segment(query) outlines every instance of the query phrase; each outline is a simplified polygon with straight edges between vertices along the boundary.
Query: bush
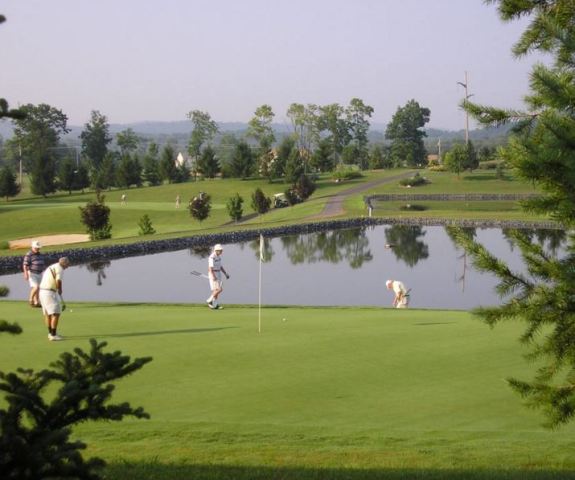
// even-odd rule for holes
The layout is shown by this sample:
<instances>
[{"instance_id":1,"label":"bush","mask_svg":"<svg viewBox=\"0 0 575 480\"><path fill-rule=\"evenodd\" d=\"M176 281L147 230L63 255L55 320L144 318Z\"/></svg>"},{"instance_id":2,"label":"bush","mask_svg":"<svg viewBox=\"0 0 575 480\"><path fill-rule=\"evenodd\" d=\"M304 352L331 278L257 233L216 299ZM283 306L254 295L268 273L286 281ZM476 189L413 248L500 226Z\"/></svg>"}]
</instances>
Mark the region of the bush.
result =
<instances>
[{"instance_id":1,"label":"bush","mask_svg":"<svg viewBox=\"0 0 575 480\"><path fill-rule=\"evenodd\" d=\"M111 238L111 231L112 227L109 222L110 210L111 209L104 204L104 196L98 190L96 193L96 201L91 201L87 203L85 207L79 207L81 214L81 222L87 227L87 231L90 235L91 240L98 240Z\"/></svg>"},{"instance_id":2,"label":"bush","mask_svg":"<svg viewBox=\"0 0 575 480\"><path fill-rule=\"evenodd\" d=\"M242 207L244 201L242 197L237 193L234 196L229 198L226 204L227 211L230 217L233 221L238 222L242 218L243 214L243 205Z\"/></svg>"},{"instance_id":3,"label":"bush","mask_svg":"<svg viewBox=\"0 0 575 480\"><path fill-rule=\"evenodd\" d=\"M504 161L500 160L491 160L487 161L484 161L479 163L478 169L485 170L496 170L500 165L504 167Z\"/></svg>"},{"instance_id":4,"label":"bush","mask_svg":"<svg viewBox=\"0 0 575 480\"><path fill-rule=\"evenodd\" d=\"M0 250L8 250L9 248L9 242L5 240L4 241L0 241Z\"/></svg>"},{"instance_id":5,"label":"bush","mask_svg":"<svg viewBox=\"0 0 575 480\"><path fill-rule=\"evenodd\" d=\"M417 173L412 177L411 177L400 180L399 184L402 186L411 187L425 185L428 181L418 173Z\"/></svg>"},{"instance_id":6,"label":"bush","mask_svg":"<svg viewBox=\"0 0 575 480\"><path fill-rule=\"evenodd\" d=\"M265 195L261 189L257 188L252 195L252 202L251 206L259 215L263 214L269 211L271 206L271 199Z\"/></svg>"},{"instance_id":7,"label":"bush","mask_svg":"<svg viewBox=\"0 0 575 480\"><path fill-rule=\"evenodd\" d=\"M192 199L189 203L189 210L192 217L201 222L207 218L208 218L211 208L211 196L203 192L200 192L200 194Z\"/></svg>"},{"instance_id":8,"label":"bush","mask_svg":"<svg viewBox=\"0 0 575 480\"><path fill-rule=\"evenodd\" d=\"M152 225L152 224L151 220L147 214L146 214L141 217L141 218L138 224L139 228L140 228L139 233L140 236L144 235L148 235L155 234L156 232Z\"/></svg>"},{"instance_id":9,"label":"bush","mask_svg":"<svg viewBox=\"0 0 575 480\"><path fill-rule=\"evenodd\" d=\"M4 285L0 285L0 297L6 297L9 295L10 291L9 287L8 287Z\"/></svg>"},{"instance_id":10,"label":"bush","mask_svg":"<svg viewBox=\"0 0 575 480\"><path fill-rule=\"evenodd\" d=\"M337 182L359 178L362 178L363 176L357 165L339 165L334 172L333 175L334 180Z\"/></svg>"},{"instance_id":11,"label":"bush","mask_svg":"<svg viewBox=\"0 0 575 480\"><path fill-rule=\"evenodd\" d=\"M408 204L400 206L400 210L405 211L423 211L428 209L428 207L423 205L413 204Z\"/></svg>"}]
</instances>

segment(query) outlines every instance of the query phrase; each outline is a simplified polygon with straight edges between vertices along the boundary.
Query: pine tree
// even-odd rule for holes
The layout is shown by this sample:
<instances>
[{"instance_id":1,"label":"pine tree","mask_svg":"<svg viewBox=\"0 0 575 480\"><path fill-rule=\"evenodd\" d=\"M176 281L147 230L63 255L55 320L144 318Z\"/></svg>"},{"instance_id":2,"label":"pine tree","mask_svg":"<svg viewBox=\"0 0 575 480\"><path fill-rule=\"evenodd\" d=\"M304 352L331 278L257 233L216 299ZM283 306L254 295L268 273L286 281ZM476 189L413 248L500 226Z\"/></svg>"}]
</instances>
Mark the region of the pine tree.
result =
<instances>
[{"instance_id":1,"label":"pine tree","mask_svg":"<svg viewBox=\"0 0 575 480\"><path fill-rule=\"evenodd\" d=\"M265 195L261 189L257 188L252 195L252 201L251 205L254 211L261 215L269 211L271 206L271 199Z\"/></svg>"},{"instance_id":2,"label":"pine tree","mask_svg":"<svg viewBox=\"0 0 575 480\"><path fill-rule=\"evenodd\" d=\"M233 221L238 222L242 218L243 212L243 205L242 207L244 201L242 197L237 193L228 199L226 206L228 213L230 217Z\"/></svg>"},{"instance_id":3,"label":"pine tree","mask_svg":"<svg viewBox=\"0 0 575 480\"><path fill-rule=\"evenodd\" d=\"M575 220L575 95L575 24L575 7L572 1L566 0L517 2L513 0L488 0L499 5L499 14L505 21L529 16L532 20L513 50L519 56L534 50L545 51L555 59L552 66L536 65L531 75L531 93L526 99L530 112L509 111L464 102L463 107L483 125L497 125L514 122L514 132L507 146L500 151L507 164L511 166L519 177L540 187L542 195L524 202L525 211L548 215L566 230L572 230ZM551 427L570 421L575 415L575 309L575 235L569 232L565 254L561 257L532 240L525 232L515 231L508 234L520 252L528 273L518 273L460 230L451 233L472 258L477 269L495 274L499 280L497 292L506 299L500 307L482 307L474 311L487 323L493 326L505 320L520 319L527 325L521 340L531 347L530 360L538 360L540 366L531 381L510 378L509 383L530 405L543 410Z\"/></svg>"},{"instance_id":4,"label":"pine tree","mask_svg":"<svg viewBox=\"0 0 575 480\"><path fill-rule=\"evenodd\" d=\"M71 439L72 427L86 421L106 420L120 421L125 417L150 418L142 407L134 408L127 402L116 404L110 403L114 387L112 382L135 372L151 361L150 357L132 359L120 352L107 353L103 350L107 344L90 339L90 351L86 352L76 347L73 353L62 353L59 359L40 371L20 369L16 372L0 372L0 389L5 395L0 412L0 478L9 479L34 480L44 478L74 478L90 480L101 479L97 472L106 464L99 458L84 459L81 453L87 446L83 442Z\"/></svg>"},{"instance_id":5,"label":"pine tree","mask_svg":"<svg viewBox=\"0 0 575 480\"><path fill-rule=\"evenodd\" d=\"M5 197L7 202L10 197L16 196L20 191L20 187L16 181L16 177L9 166L4 166L0 171L0 197Z\"/></svg>"},{"instance_id":6,"label":"pine tree","mask_svg":"<svg viewBox=\"0 0 575 480\"><path fill-rule=\"evenodd\" d=\"M211 198L209 194L201 193L192 199L189 204L189 210L192 217L201 222L209 216L211 208Z\"/></svg>"}]
</instances>

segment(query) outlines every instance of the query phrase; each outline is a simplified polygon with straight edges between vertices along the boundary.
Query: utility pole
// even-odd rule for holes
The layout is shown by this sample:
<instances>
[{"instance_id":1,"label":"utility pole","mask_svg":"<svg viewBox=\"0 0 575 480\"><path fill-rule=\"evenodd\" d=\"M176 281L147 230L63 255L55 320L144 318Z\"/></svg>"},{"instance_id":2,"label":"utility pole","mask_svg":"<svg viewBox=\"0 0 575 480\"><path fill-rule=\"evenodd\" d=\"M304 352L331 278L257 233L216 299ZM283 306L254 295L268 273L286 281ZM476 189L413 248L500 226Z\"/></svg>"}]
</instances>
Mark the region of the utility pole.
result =
<instances>
[{"instance_id":1,"label":"utility pole","mask_svg":"<svg viewBox=\"0 0 575 480\"><path fill-rule=\"evenodd\" d=\"M474 94L468 94L468 75L466 70L465 72L465 79L464 83L460 82L456 82L460 85L464 87L465 91L465 103ZM469 115L467 111L465 111L465 144L468 145L469 139Z\"/></svg>"},{"instance_id":2,"label":"utility pole","mask_svg":"<svg viewBox=\"0 0 575 480\"><path fill-rule=\"evenodd\" d=\"M19 143L18 147L19 157L19 180L20 188L22 188L22 179L23 175L22 160L22 156L21 147Z\"/></svg>"}]
</instances>

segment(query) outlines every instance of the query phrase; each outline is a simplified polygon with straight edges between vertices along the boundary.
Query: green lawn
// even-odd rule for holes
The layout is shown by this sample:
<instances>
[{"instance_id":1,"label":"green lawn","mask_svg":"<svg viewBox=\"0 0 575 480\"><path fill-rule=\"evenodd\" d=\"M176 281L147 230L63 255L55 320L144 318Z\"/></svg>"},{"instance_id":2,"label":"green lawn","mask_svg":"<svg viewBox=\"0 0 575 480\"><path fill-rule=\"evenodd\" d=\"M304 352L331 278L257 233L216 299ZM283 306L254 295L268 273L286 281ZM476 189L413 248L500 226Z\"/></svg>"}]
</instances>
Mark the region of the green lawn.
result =
<instances>
[{"instance_id":1,"label":"green lawn","mask_svg":"<svg viewBox=\"0 0 575 480\"><path fill-rule=\"evenodd\" d=\"M119 383L115 398L143 406L152 416L151 420L129 420L121 423L85 424L74 433L89 444L88 454L101 456L110 462L107 479L261 478L314 479L318 478L469 479L575 478L574 442L575 424L552 432L543 428L540 413L526 409L504 380L511 375L527 379L534 367L523 360L519 343L520 325L511 323L490 329L464 311L397 310L376 308L313 308L279 307L262 309L262 333L258 333L258 308L227 305L221 312L194 305L69 304L59 329L67 341L49 343L39 313L22 302L2 301L2 317L20 323L25 332L17 337L0 335L0 366L5 371L21 366L43 368L61 352L87 344L90 337L109 342L109 349L119 349L133 357L153 355L154 361L133 376Z\"/></svg>"},{"instance_id":2,"label":"green lawn","mask_svg":"<svg viewBox=\"0 0 575 480\"><path fill-rule=\"evenodd\" d=\"M106 192L106 203L111 208L112 240L90 243L96 245L140 241L138 223L143 214L148 214L157 233L145 239L157 239L265 226L269 227L316 221L329 198L335 194L355 186L396 175L404 170L366 171L363 178L337 184L327 175L320 176L315 194L307 201L297 206L273 210L262 216L252 216L251 195L259 186L269 197L288 188L284 183L270 183L263 179L255 180L219 179ZM8 202L0 201L0 213L2 224L0 232L0 248L6 248L10 240L44 235L68 233L84 233L78 208L94 198L94 192L52 195L45 198L35 197L25 190L22 194ZM339 218L361 217L367 214L363 198L367 195L379 193L530 193L534 191L531 187L508 176L505 180L499 180L493 172L480 172L457 175L449 173L422 171L432 181L428 185L407 190L394 181L348 197L344 203L345 211ZM395 209L375 208L374 216L396 217L415 216L441 218L500 219L537 220L545 220L520 211L515 202L501 202L496 209L486 208L477 202L472 205L453 202L439 202L425 212L407 213ZM202 191L209 193L212 198L212 209L210 217L201 223L192 219L186 207L188 200ZM239 225L231 224L225 203L236 192L244 198L244 215L249 217ZM182 197L182 208L175 210L175 199L178 194ZM121 205L120 196L127 191L127 205ZM22 254L3 250L4 254Z\"/></svg>"}]
</instances>

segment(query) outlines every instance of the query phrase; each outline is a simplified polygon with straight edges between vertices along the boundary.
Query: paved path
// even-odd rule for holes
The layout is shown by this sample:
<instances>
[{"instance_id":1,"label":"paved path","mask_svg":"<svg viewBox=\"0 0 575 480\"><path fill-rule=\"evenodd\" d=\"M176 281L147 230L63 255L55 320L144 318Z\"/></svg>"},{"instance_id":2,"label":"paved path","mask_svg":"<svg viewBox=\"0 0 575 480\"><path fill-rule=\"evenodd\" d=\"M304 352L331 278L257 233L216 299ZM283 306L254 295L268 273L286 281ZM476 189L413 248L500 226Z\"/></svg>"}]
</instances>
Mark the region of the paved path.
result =
<instances>
[{"instance_id":1,"label":"paved path","mask_svg":"<svg viewBox=\"0 0 575 480\"><path fill-rule=\"evenodd\" d=\"M329 198L322 211L317 215L311 218L324 218L336 216L344 214L343 202L348 196L357 194L383 184L394 182L400 179L415 175L413 171L409 171L394 176L381 179L355 186L337 193Z\"/></svg>"}]
</instances>

